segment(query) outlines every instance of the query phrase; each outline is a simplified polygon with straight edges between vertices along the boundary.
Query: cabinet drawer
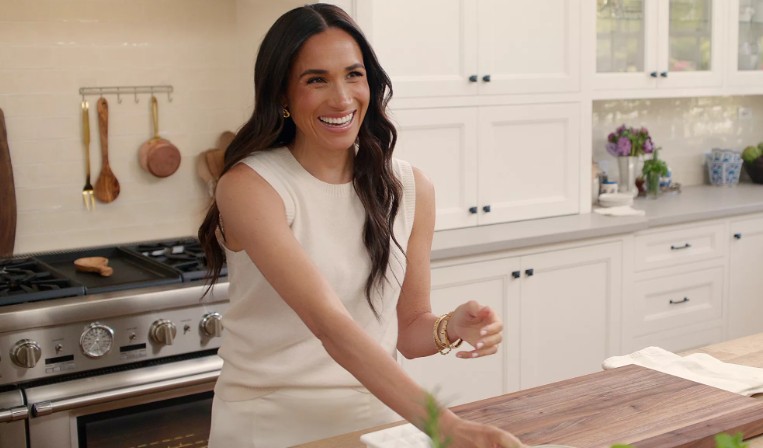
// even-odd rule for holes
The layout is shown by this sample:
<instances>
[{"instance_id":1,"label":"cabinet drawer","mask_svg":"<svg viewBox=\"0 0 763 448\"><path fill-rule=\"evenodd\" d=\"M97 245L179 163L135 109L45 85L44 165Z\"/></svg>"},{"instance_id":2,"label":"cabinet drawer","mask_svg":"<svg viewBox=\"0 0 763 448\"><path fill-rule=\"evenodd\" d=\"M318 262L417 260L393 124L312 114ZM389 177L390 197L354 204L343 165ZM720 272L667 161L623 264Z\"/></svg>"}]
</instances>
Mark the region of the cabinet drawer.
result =
<instances>
[{"instance_id":1,"label":"cabinet drawer","mask_svg":"<svg viewBox=\"0 0 763 448\"><path fill-rule=\"evenodd\" d=\"M651 232L636 236L635 241L635 269L639 271L656 268L673 266L677 264L705 260L723 256L724 250L724 224L713 224L709 225L678 228L665 231Z\"/></svg>"},{"instance_id":2,"label":"cabinet drawer","mask_svg":"<svg viewBox=\"0 0 763 448\"><path fill-rule=\"evenodd\" d=\"M724 278L724 266L716 266L687 272L652 276L635 282L631 302L628 307L631 311L629 319L633 328L632 334L638 336L703 323L716 321L721 324L723 317L723 307L722 302Z\"/></svg>"}]
</instances>

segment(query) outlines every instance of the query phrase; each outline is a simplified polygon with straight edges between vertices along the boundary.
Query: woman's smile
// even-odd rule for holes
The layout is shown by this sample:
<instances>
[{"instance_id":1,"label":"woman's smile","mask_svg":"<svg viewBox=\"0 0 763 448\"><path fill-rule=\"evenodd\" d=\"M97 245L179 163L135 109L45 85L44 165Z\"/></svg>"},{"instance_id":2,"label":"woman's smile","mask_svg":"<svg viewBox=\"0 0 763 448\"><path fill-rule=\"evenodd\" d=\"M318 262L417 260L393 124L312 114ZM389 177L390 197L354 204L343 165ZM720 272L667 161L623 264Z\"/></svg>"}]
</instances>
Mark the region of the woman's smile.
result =
<instances>
[{"instance_id":1,"label":"woman's smile","mask_svg":"<svg viewBox=\"0 0 763 448\"><path fill-rule=\"evenodd\" d=\"M338 117L336 116L320 116L319 120L330 127L337 128L347 128L351 123L355 115L355 110L349 113Z\"/></svg>"}]
</instances>

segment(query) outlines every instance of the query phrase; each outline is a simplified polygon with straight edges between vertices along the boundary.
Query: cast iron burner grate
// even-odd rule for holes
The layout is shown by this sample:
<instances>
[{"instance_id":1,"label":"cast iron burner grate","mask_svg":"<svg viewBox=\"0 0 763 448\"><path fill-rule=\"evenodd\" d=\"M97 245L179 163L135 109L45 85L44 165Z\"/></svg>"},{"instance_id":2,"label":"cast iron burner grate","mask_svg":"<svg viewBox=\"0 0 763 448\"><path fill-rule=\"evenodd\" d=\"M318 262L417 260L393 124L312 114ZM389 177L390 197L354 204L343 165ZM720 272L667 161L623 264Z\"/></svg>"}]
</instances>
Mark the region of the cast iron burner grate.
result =
<instances>
[{"instance_id":1,"label":"cast iron burner grate","mask_svg":"<svg viewBox=\"0 0 763 448\"><path fill-rule=\"evenodd\" d=\"M206 257L197 239L183 239L181 240L167 241L144 243L129 247L128 249L138 252L147 257L151 258L160 263L171 267L179 271L184 281L189 281L206 278L207 274L207 270ZM221 272L221 276L227 275L227 270L225 266Z\"/></svg>"},{"instance_id":2,"label":"cast iron burner grate","mask_svg":"<svg viewBox=\"0 0 763 448\"><path fill-rule=\"evenodd\" d=\"M83 295L85 291L83 286L74 282L41 263L30 258L18 259L0 260L0 306L18 303Z\"/></svg>"}]
</instances>

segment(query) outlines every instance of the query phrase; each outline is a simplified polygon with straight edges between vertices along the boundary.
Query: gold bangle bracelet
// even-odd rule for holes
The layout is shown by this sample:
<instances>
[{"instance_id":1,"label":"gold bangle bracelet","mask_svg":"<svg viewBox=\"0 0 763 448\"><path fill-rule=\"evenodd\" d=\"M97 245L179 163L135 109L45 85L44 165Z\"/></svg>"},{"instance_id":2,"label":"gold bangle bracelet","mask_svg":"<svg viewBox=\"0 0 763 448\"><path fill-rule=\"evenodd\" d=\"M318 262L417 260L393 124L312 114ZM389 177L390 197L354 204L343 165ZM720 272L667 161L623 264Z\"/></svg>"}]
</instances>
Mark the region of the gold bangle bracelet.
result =
<instances>
[{"instance_id":1,"label":"gold bangle bracelet","mask_svg":"<svg viewBox=\"0 0 763 448\"><path fill-rule=\"evenodd\" d=\"M439 317L435 320L435 322L433 328L433 337L437 350L441 352L444 348L439 338L438 333L440 324L444 317L444 315Z\"/></svg>"},{"instance_id":2,"label":"gold bangle bracelet","mask_svg":"<svg viewBox=\"0 0 763 448\"><path fill-rule=\"evenodd\" d=\"M435 324L435 338L439 353L443 355L449 353L452 349L460 346L463 342L461 338L459 338L455 341L451 343L447 335L447 326L449 321L453 314L453 312L451 312L439 317ZM441 325L441 328L437 328Z\"/></svg>"}]
</instances>

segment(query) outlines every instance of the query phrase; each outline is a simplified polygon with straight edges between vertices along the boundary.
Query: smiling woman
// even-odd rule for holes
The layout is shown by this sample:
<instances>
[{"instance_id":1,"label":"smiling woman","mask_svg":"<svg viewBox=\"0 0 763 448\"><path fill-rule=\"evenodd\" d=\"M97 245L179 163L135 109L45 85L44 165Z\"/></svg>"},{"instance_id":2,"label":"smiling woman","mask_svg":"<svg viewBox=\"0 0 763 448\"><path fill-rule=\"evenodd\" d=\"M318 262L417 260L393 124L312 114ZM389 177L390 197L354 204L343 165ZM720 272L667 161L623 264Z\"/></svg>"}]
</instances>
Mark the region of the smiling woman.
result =
<instances>
[{"instance_id":1,"label":"smiling woman","mask_svg":"<svg viewBox=\"0 0 763 448\"><path fill-rule=\"evenodd\" d=\"M230 308L223 318L225 329L220 355L225 361L215 389L209 447L284 447L405 418L421 428L426 416L426 392L404 373L395 359L398 352L410 358L449 352L464 340L473 347L459 351L456 356L469 359L497 353L503 324L492 310L471 300L442 316L433 316L429 300L430 276L429 254L434 230L434 193L430 181L406 162L392 158L397 133L385 112L392 92L390 81L359 28L341 9L330 5L318 4L297 8L281 16L265 35L255 65L255 111L225 151L225 164L211 207L198 232L212 271L211 285L218 276L224 258L228 264ZM522 444L508 433L491 426L466 421L444 408L441 415L445 436L453 441L452 447L518 447Z\"/></svg>"}]
</instances>

